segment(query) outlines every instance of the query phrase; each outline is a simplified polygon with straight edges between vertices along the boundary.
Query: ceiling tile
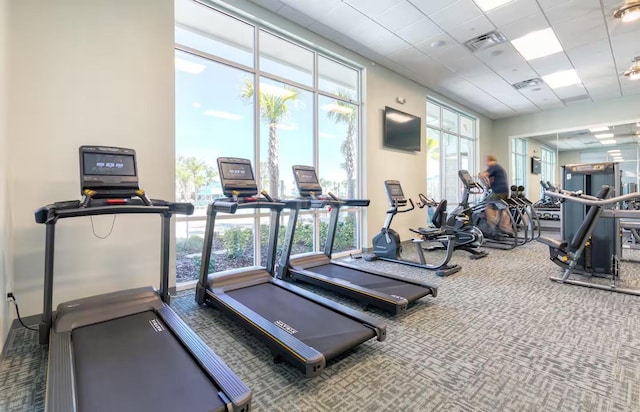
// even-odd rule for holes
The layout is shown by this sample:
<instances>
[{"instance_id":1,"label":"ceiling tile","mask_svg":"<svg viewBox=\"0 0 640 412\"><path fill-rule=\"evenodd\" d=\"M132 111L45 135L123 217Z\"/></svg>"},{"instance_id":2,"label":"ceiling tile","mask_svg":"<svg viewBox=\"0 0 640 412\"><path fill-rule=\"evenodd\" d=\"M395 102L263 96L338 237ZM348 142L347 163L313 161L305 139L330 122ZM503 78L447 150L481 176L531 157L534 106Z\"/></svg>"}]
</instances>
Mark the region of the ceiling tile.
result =
<instances>
[{"instance_id":1,"label":"ceiling tile","mask_svg":"<svg viewBox=\"0 0 640 412\"><path fill-rule=\"evenodd\" d=\"M535 0L515 0L495 9L489 11L486 15L496 26L503 26L509 24L533 14L540 13L540 9Z\"/></svg>"},{"instance_id":2,"label":"ceiling tile","mask_svg":"<svg viewBox=\"0 0 640 412\"><path fill-rule=\"evenodd\" d=\"M437 35L443 33L437 25L424 16L422 19L415 23L407 26L397 31L397 35L409 43L415 45Z\"/></svg>"},{"instance_id":3,"label":"ceiling tile","mask_svg":"<svg viewBox=\"0 0 640 412\"><path fill-rule=\"evenodd\" d=\"M388 57L399 63L404 65L419 66L425 63L428 63L431 59L417 49L412 47L403 50L392 54Z\"/></svg>"},{"instance_id":4,"label":"ceiling tile","mask_svg":"<svg viewBox=\"0 0 640 412\"><path fill-rule=\"evenodd\" d=\"M555 89L554 90L555 94L561 99L565 99L579 96L583 96L587 95L587 91L582 84L575 84L577 85L572 85Z\"/></svg>"},{"instance_id":5,"label":"ceiling tile","mask_svg":"<svg viewBox=\"0 0 640 412\"><path fill-rule=\"evenodd\" d=\"M475 53L475 56L494 70L498 70L504 67L511 67L526 64L526 62L522 57L510 43L504 43L485 50L481 50Z\"/></svg>"},{"instance_id":6,"label":"ceiling tile","mask_svg":"<svg viewBox=\"0 0 640 412\"><path fill-rule=\"evenodd\" d=\"M412 47L394 34L390 34L377 39L373 39L369 38L362 41L364 45L369 47L381 54L387 56L405 49Z\"/></svg>"},{"instance_id":7,"label":"ceiling tile","mask_svg":"<svg viewBox=\"0 0 640 412\"><path fill-rule=\"evenodd\" d=\"M453 29L462 23L482 15L481 11L472 0L457 0L448 6L430 14L428 17L441 27L444 31L448 31L449 29Z\"/></svg>"},{"instance_id":8,"label":"ceiling tile","mask_svg":"<svg viewBox=\"0 0 640 412\"><path fill-rule=\"evenodd\" d=\"M536 13L527 17L505 25L498 25L498 29L506 36L509 41L513 40L534 31L541 30L549 27L549 24L545 17L542 13Z\"/></svg>"},{"instance_id":9,"label":"ceiling tile","mask_svg":"<svg viewBox=\"0 0 640 412\"><path fill-rule=\"evenodd\" d=\"M334 8L328 13L320 17L315 16L317 20L329 26L340 32L345 31L345 28L350 27L357 26L370 20L370 19L351 7L343 3L339 3L341 4ZM301 4L314 3L316 2L300 2Z\"/></svg>"},{"instance_id":10,"label":"ceiling tile","mask_svg":"<svg viewBox=\"0 0 640 412\"><path fill-rule=\"evenodd\" d=\"M416 44L416 47L428 55L433 56L437 55L443 52L452 47L458 46L461 47L458 42L453 39L446 33L442 33L431 38L425 40ZM432 44L438 42L443 42L443 44L437 48L431 47L431 43Z\"/></svg>"},{"instance_id":11,"label":"ceiling tile","mask_svg":"<svg viewBox=\"0 0 640 412\"><path fill-rule=\"evenodd\" d=\"M602 19L602 11L598 0L572 0L560 3L553 7L546 9L544 12L550 23L554 25L564 22L571 21L587 17L599 16Z\"/></svg>"},{"instance_id":12,"label":"ceiling tile","mask_svg":"<svg viewBox=\"0 0 640 412\"><path fill-rule=\"evenodd\" d=\"M418 22L424 17L414 6L406 2L402 2L378 15L374 16L374 20L376 21L390 30L395 31L399 30L407 26Z\"/></svg>"},{"instance_id":13,"label":"ceiling tile","mask_svg":"<svg viewBox=\"0 0 640 412\"><path fill-rule=\"evenodd\" d=\"M462 43L481 35L495 30L495 26L484 16L479 16L457 26L446 30L449 35L456 40Z\"/></svg>"},{"instance_id":14,"label":"ceiling tile","mask_svg":"<svg viewBox=\"0 0 640 412\"><path fill-rule=\"evenodd\" d=\"M451 0L407 0L411 3L425 15L429 15L451 4Z\"/></svg>"},{"instance_id":15,"label":"ceiling tile","mask_svg":"<svg viewBox=\"0 0 640 412\"><path fill-rule=\"evenodd\" d=\"M567 2L571 0L537 0L539 4L542 9L547 9L558 6L560 4L566 3Z\"/></svg>"},{"instance_id":16,"label":"ceiling tile","mask_svg":"<svg viewBox=\"0 0 640 412\"><path fill-rule=\"evenodd\" d=\"M608 42L608 34L604 20L601 15L590 16L577 17L576 21L567 21L554 25L554 30L562 46L565 50L604 41Z\"/></svg>"},{"instance_id":17,"label":"ceiling tile","mask_svg":"<svg viewBox=\"0 0 640 412\"><path fill-rule=\"evenodd\" d=\"M370 40L374 40L382 38L387 36L391 34L391 32L376 22L368 19L357 26L352 26L352 28L345 32L345 35L352 38L357 41L362 42Z\"/></svg>"},{"instance_id":18,"label":"ceiling tile","mask_svg":"<svg viewBox=\"0 0 640 412\"><path fill-rule=\"evenodd\" d=\"M616 87L605 86L601 87L587 87L589 94L594 101L600 101L618 97L622 96L620 89L616 83Z\"/></svg>"},{"instance_id":19,"label":"ceiling tile","mask_svg":"<svg viewBox=\"0 0 640 412\"><path fill-rule=\"evenodd\" d=\"M540 76L525 62L511 66L500 67L495 69L498 74L511 84L538 77Z\"/></svg>"},{"instance_id":20,"label":"ceiling tile","mask_svg":"<svg viewBox=\"0 0 640 412\"><path fill-rule=\"evenodd\" d=\"M535 59L528 62L535 71L542 76L557 72L558 71L574 69L572 65L566 54L562 52L554 53L554 54Z\"/></svg>"},{"instance_id":21,"label":"ceiling tile","mask_svg":"<svg viewBox=\"0 0 640 412\"><path fill-rule=\"evenodd\" d=\"M375 16L399 3L403 2L405 0L378 0L374 1L368 0L343 0L343 2L348 4L353 7L357 9L364 14L370 16Z\"/></svg>"}]
</instances>

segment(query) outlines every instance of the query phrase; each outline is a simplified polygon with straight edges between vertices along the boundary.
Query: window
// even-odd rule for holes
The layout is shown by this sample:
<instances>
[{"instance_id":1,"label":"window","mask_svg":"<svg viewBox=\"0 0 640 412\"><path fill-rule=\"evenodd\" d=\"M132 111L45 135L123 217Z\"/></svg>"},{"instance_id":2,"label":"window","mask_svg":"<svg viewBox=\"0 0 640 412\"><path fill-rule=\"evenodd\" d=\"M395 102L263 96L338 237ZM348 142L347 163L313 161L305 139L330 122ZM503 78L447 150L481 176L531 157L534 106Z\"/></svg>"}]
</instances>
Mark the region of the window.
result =
<instances>
[{"instance_id":1,"label":"window","mask_svg":"<svg viewBox=\"0 0 640 412\"><path fill-rule=\"evenodd\" d=\"M527 140L522 138L514 138L512 148L512 173L513 179L512 184L519 186L526 186L528 173L527 172L528 165L527 164Z\"/></svg>"},{"instance_id":2,"label":"window","mask_svg":"<svg viewBox=\"0 0 640 412\"><path fill-rule=\"evenodd\" d=\"M356 198L360 188L360 69L258 24L247 22L206 5L186 0L177 0L176 5L176 190L178 199L196 204L195 215L178 218L176 227L178 264L177 269L178 282L197 279L208 202L222 196L216 162L222 156L249 158L252 162L259 187L277 198L297 197L297 191L291 169L292 165L314 165L324 189L344 198ZM264 264L268 234L268 211L243 210L235 215L218 215L211 270ZM301 212L298 222L293 254L321 249L326 239L328 210ZM334 252L360 249L361 215L359 210L345 208L341 212ZM286 226L288 217L285 212L280 223Z\"/></svg>"},{"instance_id":3,"label":"window","mask_svg":"<svg viewBox=\"0 0 640 412\"><path fill-rule=\"evenodd\" d=\"M427 185L426 190L427 196L437 199L447 199L451 208L455 207L461 199L462 193L462 185L458 177L458 170L469 170L473 176L476 172L476 148L477 144L476 125L477 120L450 107L445 106L428 98L427 103L426 123L427 173Z\"/></svg>"},{"instance_id":4,"label":"window","mask_svg":"<svg viewBox=\"0 0 640 412\"><path fill-rule=\"evenodd\" d=\"M541 147L541 169L540 180L546 182L548 181L555 185L556 156L556 152L544 147Z\"/></svg>"}]
</instances>

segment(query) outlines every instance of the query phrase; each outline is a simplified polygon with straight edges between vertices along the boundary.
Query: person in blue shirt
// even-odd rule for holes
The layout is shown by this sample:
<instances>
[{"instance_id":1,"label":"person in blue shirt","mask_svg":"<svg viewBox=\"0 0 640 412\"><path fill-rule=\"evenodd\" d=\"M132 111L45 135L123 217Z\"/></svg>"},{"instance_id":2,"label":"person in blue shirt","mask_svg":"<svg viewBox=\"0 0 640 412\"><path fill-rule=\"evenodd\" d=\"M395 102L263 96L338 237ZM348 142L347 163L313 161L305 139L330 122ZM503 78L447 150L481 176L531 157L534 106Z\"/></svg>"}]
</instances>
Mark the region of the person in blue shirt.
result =
<instances>
[{"instance_id":1,"label":"person in blue shirt","mask_svg":"<svg viewBox=\"0 0 640 412\"><path fill-rule=\"evenodd\" d=\"M509 196L509 189L507 181L507 174L504 168L497 163L496 157L492 155L487 155L487 170L479 173L479 177L487 182L491 189L491 193L487 200L489 201L506 200ZM485 210L487 220L493 231L497 231L498 227L503 231L510 233L514 230L510 226L510 219L502 214L494 205L490 205Z\"/></svg>"}]
</instances>

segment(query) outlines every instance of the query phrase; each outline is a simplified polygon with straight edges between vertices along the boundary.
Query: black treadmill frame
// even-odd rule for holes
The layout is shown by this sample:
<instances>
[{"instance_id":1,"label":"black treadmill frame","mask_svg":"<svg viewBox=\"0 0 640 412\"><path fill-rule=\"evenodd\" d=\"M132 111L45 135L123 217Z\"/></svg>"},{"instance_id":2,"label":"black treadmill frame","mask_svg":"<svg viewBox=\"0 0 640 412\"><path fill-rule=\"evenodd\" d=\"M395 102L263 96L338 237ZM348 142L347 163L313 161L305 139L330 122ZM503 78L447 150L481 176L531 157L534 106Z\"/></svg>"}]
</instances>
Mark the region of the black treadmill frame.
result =
<instances>
[{"instance_id":1,"label":"black treadmill frame","mask_svg":"<svg viewBox=\"0 0 640 412\"><path fill-rule=\"evenodd\" d=\"M304 373L307 378L321 374L330 358L284 330L226 293L237 289L266 284L282 289L358 322L374 331L371 337L376 337L379 342L386 338L386 326L357 311L288 283L274 278L274 270L280 215L283 208L294 209L308 206L308 202L292 201L267 201L261 197L249 202L244 202L229 198L214 200L207 208L207 219L199 279L196 288L196 302L201 305L205 304L224 310L267 345L276 360L286 360ZM270 229L266 266L256 266L209 273L210 254L213 243L216 216L218 212L235 213L237 209L270 209Z\"/></svg>"},{"instance_id":2,"label":"black treadmill frame","mask_svg":"<svg viewBox=\"0 0 640 412\"><path fill-rule=\"evenodd\" d=\"M249 410L251 401L251 392L228 367L175 313L168 305L169 301L168 285L171 218L173 214L193 214L193 205L186 203L176 203L154 200L154 206L145 206L142 202L122 205L87 207L77 207L78 201L59 202L39 208L35 214L36 222L46 225L43 314L39 329L40 344L49 344L48 368L45 407L46 411L77 411L77 392L74 374L73 343L72 337L73 329L152 309L166 325L185 350L189 352L201 369L221 390L218 394L228 409L245 412ZM161 218L161 253L160 288L157 292L153 287L131 289L99 295L59 304L55 317L52 309L55 247L55 228L59 219L86 216L109 215L115 214L159 214Z\"/></svg>"}]
</instances>

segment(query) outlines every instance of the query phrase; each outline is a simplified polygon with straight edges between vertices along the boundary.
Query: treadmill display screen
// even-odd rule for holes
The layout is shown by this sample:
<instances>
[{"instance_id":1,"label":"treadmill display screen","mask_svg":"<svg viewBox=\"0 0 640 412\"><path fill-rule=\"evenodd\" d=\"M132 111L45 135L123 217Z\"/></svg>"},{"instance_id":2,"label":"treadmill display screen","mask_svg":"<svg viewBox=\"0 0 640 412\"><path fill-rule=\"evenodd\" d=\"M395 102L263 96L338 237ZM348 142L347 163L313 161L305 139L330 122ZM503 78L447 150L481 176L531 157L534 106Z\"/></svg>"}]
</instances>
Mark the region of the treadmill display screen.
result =
<instances>
[{"instance_id":1,"label":"treadmill display screen","mask_svg":"<svg viewBox=\"0 0 640 412\"><path fill-rule=\"evenodd\" d=\"M252 169L250 164L230 163L225 162L220 164L221 166L222 178L226 180L246 180L250 181L254 180Z\"/></svg>"},{"instance_id":2,"label":"treadmill display screen","mask_svg":"<svg viewBox=\"0 0 640 412\"><path fill-rule=\"evenodd\" d=\"M125 154L90 153L85 152L83 155L83 174L88 175L115 176L136 176L135 163L133 155Z\"/></svg>"},{"instance_id":3,"label":"treadmill display screen","mask_svg":"<svg viewBox=\"0 0 640 412\"><path fill-rule=\"evenodd\" d=\"M312 170L308 170L298 169L294 172L296 172L296 180L300 183L318 183L318 180L315 171Z\"/></svg>"},{"instance_id":4,"label":"treadmill display screen","mask_svg":"<svg viewBox=\"0 0 640 412\"><path fill-rule=\"evenodd\" d=\"M404 198L404 195L401 186L397 184L388 184L387 187L390 195L394 198Z\"/></svg>"}]
</instances>

